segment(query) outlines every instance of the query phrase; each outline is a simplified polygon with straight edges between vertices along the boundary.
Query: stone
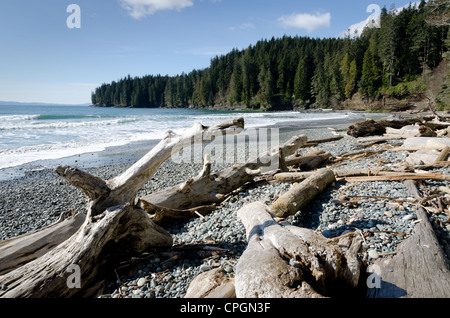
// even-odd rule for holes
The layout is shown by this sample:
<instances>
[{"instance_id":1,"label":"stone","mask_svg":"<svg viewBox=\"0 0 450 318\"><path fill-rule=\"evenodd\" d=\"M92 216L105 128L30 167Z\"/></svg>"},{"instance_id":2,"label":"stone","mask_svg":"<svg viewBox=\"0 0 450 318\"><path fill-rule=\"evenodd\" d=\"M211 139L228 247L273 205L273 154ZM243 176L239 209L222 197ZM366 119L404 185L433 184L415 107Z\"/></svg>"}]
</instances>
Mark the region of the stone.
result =
<instances>
[{"instance_id":1,"label":"stone","mask_svg":"<svg viewBox=\"0 0 450 318\"><path fill-rule=\"evenodd\" d=\"M140 287L144 286L146 283L146 278L143 277L139 279L137 283L137 286Z\"/></svg>"},{"instance_id":2,"label":"stone","mask_svg":"<svg viewBox=\"0 0 450 318\"><path fill-rule=\"evenodd\" d=\"M378 259L379 257L379 256L378 252L374 249L370 249L368 252L369 257L373 259Z\"/></svg>"},{"instance_id":3,"label":"stone","mask_svg":"<svg viewBox=\"0 0 450 318\"><path fill-rule=\"evenodd\" d=\"M405 216L401 219L405 222L408 221L412 219L413 219L414 216L411 214Z\"/></svg>"},{"instance_id":4,"label":"stone","mask_svg":"<svg viewBox=\"0 0 450 318\"><path fill-rule=\"evenodd\" d=\"M200 267L200 272L205 272L211 270L212 268L210 265L206 264L202 264Z\"/></svg>"}]
</instances>

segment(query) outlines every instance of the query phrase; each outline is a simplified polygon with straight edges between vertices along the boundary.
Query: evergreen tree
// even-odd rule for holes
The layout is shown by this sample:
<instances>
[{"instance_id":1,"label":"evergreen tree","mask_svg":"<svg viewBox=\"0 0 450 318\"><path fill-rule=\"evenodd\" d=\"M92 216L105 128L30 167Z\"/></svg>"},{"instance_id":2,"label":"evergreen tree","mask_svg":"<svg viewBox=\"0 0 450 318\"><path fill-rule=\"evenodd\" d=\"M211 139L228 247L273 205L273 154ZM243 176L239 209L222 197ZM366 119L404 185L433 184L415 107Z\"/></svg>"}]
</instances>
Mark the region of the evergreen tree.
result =
<instances>
[{"instance_id":1,"label":"evergreen tree","mask_svg":"<svg viewBox=\"0 0 450 318\"><path fill-rule=\"evenodd\" d=\"M131 78L130 75L109 84L103 84L92 92L91 97L92 104L109 106L158 107L169 106L173 107L231 105L261 106L265 108L275 108L280 106L328 107L337 102L351 98L357 91L368 97L376 98L384 94L392 94L400 86L413 81L427 70L438 66L448 52L449 13L449 0L422 0L418 7L411 6L401 11L383 9L381 15L381 29L367 28L358 36L348 34L344 39L314 39L306 37L285 37L278 39L261 40L242 51L235 49L225 55L212 58L209 68L175 76L151 75Z\"/></svg>"}]
</instances>

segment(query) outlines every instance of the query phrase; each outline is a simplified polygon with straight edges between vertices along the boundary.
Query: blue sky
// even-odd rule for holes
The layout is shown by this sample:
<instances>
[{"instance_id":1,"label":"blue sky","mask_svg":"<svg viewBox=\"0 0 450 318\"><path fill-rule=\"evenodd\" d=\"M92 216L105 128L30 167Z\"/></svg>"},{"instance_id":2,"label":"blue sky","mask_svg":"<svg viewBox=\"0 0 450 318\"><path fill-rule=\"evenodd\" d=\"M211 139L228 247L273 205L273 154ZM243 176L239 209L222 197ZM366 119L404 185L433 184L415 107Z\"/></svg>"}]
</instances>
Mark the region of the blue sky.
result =
<instances>
[{"instance_id":1,"label":"blue sky","mask_svg":"<svg viewBox=\"0 0 450 318\"><path fill-rule=\"evenodd\" d=\"M242 49L262 39L278 38L283 36L340 37L350 26L367 19L372 13L366 11L369 5L374 4L381 8L395 3L396 8L410 3L404 0L379 1L351 0L347 1L325 0L306 1L301 0L70 0L0 0L0 101L43 102L69 104L90 103L90 92L101 84L122 78L129 74L133 77L151 74L174 75L208 67L213 56L225 54L235 48ZM66 12L69 4L76 4L80 9L80 28L69 28L66 21L75 11Z\"/></svg>"}]
</instances>

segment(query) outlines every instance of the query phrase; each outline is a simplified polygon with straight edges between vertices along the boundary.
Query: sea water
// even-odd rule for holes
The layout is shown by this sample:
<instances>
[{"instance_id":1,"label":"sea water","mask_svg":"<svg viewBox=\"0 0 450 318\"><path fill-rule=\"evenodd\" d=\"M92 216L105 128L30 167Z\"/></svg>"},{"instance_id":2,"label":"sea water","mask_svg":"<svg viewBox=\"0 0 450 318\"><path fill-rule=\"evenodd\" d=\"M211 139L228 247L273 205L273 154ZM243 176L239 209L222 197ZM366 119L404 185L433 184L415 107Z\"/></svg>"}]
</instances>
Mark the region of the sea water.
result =
<instances>
[{"instance_id":1,"label":"sea water","mask_svg":"<svg viewBox=\"0 0 450 318\"><path fill-rule=\"evenodd\" d=\"M289 112L237 112L184 109L153 109L131 108L103 108L72 105L0 105L0 174L2 169L15 167L41 160L50 160L68 157L80 154L101 152L109 147L126 145L134 142L150 140L159 140L163 138L166 131L171 130L180 132L191 127L196 121L206 125L215 125L231 118L244 117L246 128L257 127L262 127L284 122L295 122L304 123L316 120L337 119L342 119L352 115L344 113L311 113Z\"/></svg>"}]
</instances>

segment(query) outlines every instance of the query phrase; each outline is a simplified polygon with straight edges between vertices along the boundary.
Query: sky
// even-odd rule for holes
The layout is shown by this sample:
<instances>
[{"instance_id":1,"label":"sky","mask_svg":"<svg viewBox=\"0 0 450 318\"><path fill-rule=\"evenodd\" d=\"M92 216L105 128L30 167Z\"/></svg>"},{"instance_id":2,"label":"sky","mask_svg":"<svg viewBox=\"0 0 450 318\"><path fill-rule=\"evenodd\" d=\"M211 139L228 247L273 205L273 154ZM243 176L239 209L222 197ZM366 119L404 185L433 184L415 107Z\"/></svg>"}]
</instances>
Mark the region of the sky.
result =
<instances>
[{"instance_id":1,"label":"sky","mask_svg":"<svg viewBox=\"0 0 450 318\"><path fill-rule=\"evenodd\" d=\"M91 92L103 83L109 83L127 76L164 75L172 76L208 67L212 57L223 55L235 48L241 50L264 39L279 38L283 36L307 36L313 38L341 37L349 27L358 28L384 7L389 9L393 2L397 8L410 4L405 0L340 0L167 0L0 0L0 101L32 102L70 104L90 103Z\"/></svg>"}]
</instances>

